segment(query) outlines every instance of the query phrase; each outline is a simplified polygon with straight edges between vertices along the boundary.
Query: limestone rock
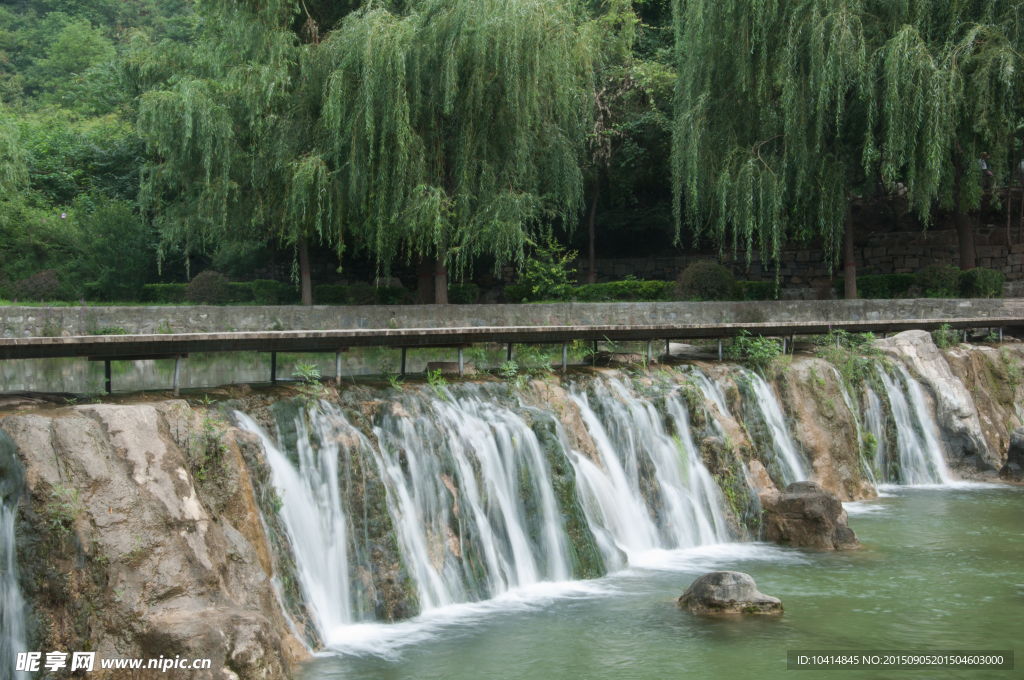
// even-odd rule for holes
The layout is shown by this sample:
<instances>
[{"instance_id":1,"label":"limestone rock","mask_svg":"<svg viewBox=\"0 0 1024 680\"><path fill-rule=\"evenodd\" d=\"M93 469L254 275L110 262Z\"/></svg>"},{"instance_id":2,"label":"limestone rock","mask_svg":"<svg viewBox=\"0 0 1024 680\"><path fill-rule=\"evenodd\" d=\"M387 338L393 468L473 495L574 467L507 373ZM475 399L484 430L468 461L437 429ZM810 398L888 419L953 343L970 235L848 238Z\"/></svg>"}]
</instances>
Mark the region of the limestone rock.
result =
<instances>
[{"instance_id":1,"label":"limestone rock","mask_svg":"<svg viewBox=\"0 0 1024 680\"><path fill-rule=\"evenodd\" d=\"M999 472L999 476L1005 480L1019 482L1024 482L1024 426L1013 431L1010 437L1009 451L1007 457L1007 462Z\"/></svg>"},{"instance_id":2,"label":"limestone rock","mask_svg":"<svg viewBox=\"0 0 1024 680\"><path fill-rule=\"evenodd\" d=\"M949 461L955 468L960 460L974 456L979 469L998 469L1001 463L999 453L991 450L986 441L976 407L970 392L952 370L946 356L935 346L930 333L923 331L905 331L885 340L876 341L878 347L887 354L901 361L915 378L923 383L934 400L935 417L948 451Z\"/></svg>"},{"instance_id":3,"label":"limestone rock","mask_svg":"<svg viewBox=\"0 0 1024 680\"><path fill-rule=\"evenodd\" d=\"M847 514L838 496L813 482L793 482L782 492L764 492L760 497L763 509L763 527L768 540L789 546L818 548L828 550L858 548L859 543L854 532L848 527Z\"/></svg>"},{"instance_id":4,"label":"limestone rock","mask_svg":"<svg viewBox=\"0 0 1024 680\"><path fill-rule=\"evenodd\" d=\"M12 438L25 469L26 500L19 559L27 588L25 594L35 609L40 649L94 649L102 656L155 657L180 655L214 660L212 668L189 677L220 678L228 667L239 680L283 680L297 670L293 663L302 659L302 644L292 639L271 579L273 573L268 548L235 428L220 424L220 462L207 462L211 474L194 477L196 432L202 432L202 416L181 400L160 403L125 405L102 404L56 409L41 414L13 415L0 419L0 427ZM55 498L65 499L58 531L49 520Z\"/></svg>"},{"instance_id":5,"label":"limestone rock","mask_svg":"<svg viewBox=\"0 0 1024 680\"><path fill-rule=\"evenodd\" d=\"M747 574L733 571L718 571L705 574L694 581L679 599L678 605L695 613L732 614L779 614L783 612L782 602L778 599L759 592L752 577Z\"/></svg>"}]
</instances>

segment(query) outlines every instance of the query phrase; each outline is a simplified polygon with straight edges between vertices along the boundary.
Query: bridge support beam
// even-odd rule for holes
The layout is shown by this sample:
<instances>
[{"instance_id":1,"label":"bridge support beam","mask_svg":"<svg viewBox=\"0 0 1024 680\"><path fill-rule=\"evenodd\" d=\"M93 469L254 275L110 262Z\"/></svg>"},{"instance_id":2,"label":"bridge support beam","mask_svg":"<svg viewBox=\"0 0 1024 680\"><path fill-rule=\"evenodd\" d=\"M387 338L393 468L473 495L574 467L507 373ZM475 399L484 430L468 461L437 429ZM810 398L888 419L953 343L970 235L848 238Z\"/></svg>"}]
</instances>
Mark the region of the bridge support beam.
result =
<instances>
[{"instance_id":1,"label":"bridge support beam","mask_svg":"<svg viewBox=\"0 0 1024 680\"><path fill-rule=\"evenodd\" d=\"M458 373L461 378L464 373L464 357L463 348L461 345L458 349Z\"/></svg>"},{"instance_id":2,"label":"bridge support beam","mask_svg":"<svg viewBox=\"0 0 1024 680\"><path fill-rule=\"evenodd\" d=\"M567 369L568 347L568 342L563 341L562 346L562 354L561 367L563 374Z\"/></svg>"},{"instance_id":3,"label":"bridge support beam","mask_svg":"<svg viewBox=\"0 0 1024 680\"><path fill-rule=\"evenodd\" d=\"M401 351L400 374L404 376L406 372L406 366L407 348L403 347L402 346Z\"/></svg>"},{"instance_id":4,"label":"bridge support beam","mask_svg":"<svg viewBox=\"0 0 1024 680\"><path fill-rule=\"evenodd\" d=\"M335 379L337 384L340 385L341 379L341 366L342 368L341 350L340 349L336 351L335 366Z\"/></svg>"},{"instance_id":5,"label":"bridge support beam","mask_svg":"<svg viewBox=\"0 0 1024 680\"><path fill-rule=\"evenodd\" d=\"M277 383L277 352L271 352L271 374L270 379L272 384Z\"/></svg>"},{"instance_id":6,"label":"bridge support beam","mask_svg":"<svg viewBox=\"0 0 1024 680\"><path fill-rule=\"evenodd\" d=\"M507 345L507 361L510 362L512 361L513 353L513 344L514 343L510 342Z\"/></svg>"},{"instance_id":7,"label":"bridge support beam","mask_svg":"<svg viewBox=\"0 0 1024 680\"><path fill-rule=\"evenodd\" d=\"M111 379L111 359L105 359L104 362L105 386L105 390L107 394L111 394L112 390Z\"/></svg>"},{"instance_id":8,"label":"bridge support beam","mask_svg":"<svg viewBox=\"0 0 1024 680\"><path fill-rule=\"evenodd\" d=\"M718 341L718 357L719 361L722 361L723 357L723 342L721 338L719 338Z\"/></svg>"}]
</instances>

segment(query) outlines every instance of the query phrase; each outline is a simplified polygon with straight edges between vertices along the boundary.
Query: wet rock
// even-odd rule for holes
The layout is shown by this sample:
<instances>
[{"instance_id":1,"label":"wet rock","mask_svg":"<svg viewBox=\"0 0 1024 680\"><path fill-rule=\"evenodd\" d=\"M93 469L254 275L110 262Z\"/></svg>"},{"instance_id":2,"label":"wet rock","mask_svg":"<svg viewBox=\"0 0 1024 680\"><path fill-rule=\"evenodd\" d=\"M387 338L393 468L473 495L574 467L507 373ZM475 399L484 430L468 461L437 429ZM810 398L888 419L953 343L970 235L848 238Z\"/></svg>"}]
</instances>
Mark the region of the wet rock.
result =
<instances>
[{"instance_id":1,"label":"wet rock","mask_svg":"<svg viewBox=\"0 0 1024 680\"><path fill-rule=\"evenodd\" d=\"M237 431L221 421L211 423L181 400L152 404L118 405L100 404L1 418L0 426L13 440L24 468L27 494L19 553L26 598L35 610L35 627L40 649L94 649L100 656L165 657L179 654L215 660L211 670L194 673L194 678L227 678L226 667L240 680L283 680L293 673L305 650L283 618L271 578L274 574L251 484L234 435ZM51 522L57 498L63 505L57 528ZM196 473L201 458L204 473Z\"/></svg>"},{"instance_id":2,"label":"wet rock","mask_svg":"<svg viewBox=\"0 0 1024 680\"><path fill-rule=\"evenodd\" d=\"M1010 437L1010 444L1006 463L999 472L999 476L1005 480L1019 482L1024 482L1024 426L1013 431Z\"/></svg>"},{"instance_id":3,"label":"wet rock","mask_svg":"<svg viewBox=\"0 0 1024 680\"><path fill-rule=\"evenodd\" d=\"M708 573L695 580L678 600L678 605L695 613L726 614L779 614L783 612L782 602L777 598L765 595L758 590L752 577L744 573L732 571L717 571Z\"/></svg>"},{"instance_id":4,"label":"wet rock","mask_svg":"<svg viewBox=\"0 0 1024 680\"><path fill-rule=\"evenodd\" d=\"M766 538L774 542L795 547L808 547L829 550L858 548L859 543L854 532L848 527L847 514L838 496L813 482L793 482L782 492L765 492L760 495L763 512L763 526Z\"/></svg>"},{"instance_id":5,"label":"wet rock","mask_svg":"<svg viewBox=\"0 0 1024 680\"><path fill-rule=\"evenodd\" d=\"M980 471L997 469L1002 465L997 451L993 451L987 444L974 400L970 392L961 380L953 371L945 354L936 347L929 332L923 331L905 331L885 340L876 341L878 347L885 353L901 361L913 376L925 385L934 403L934 411L948 455L948 462L954 467L962 467L965 459L973 455Z\"/></svg>"}]
</instances>

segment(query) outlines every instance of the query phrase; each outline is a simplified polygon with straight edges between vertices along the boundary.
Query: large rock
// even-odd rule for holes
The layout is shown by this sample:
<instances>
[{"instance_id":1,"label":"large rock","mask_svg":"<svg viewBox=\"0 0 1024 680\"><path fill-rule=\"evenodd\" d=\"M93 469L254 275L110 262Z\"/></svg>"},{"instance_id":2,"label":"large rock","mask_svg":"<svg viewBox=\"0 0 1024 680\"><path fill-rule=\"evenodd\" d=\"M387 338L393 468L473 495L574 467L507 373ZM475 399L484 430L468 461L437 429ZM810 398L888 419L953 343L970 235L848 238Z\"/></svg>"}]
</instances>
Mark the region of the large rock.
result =
<instances>
[{"instance_id":1,"label":"large rock","mask_svg":"<svg viewBox=\"0 0 1024 680\"><path fill-rule=\"evenodd\" d=\"M961 380L953 371L945 355L935 346L930 333L923 331L905 331L888 339L876 341L879 348L888 355L901 361L915 378L924 384L933 400L936 420L947 449L948 461L953 467L975 467L980 471L998 469L1001 464L999 452L991 450L985 438L974 401L970 392Z\"/></svg>"},{"instance_id":2,"label":"large rock","mask_svg":"<svg viewBox=\"0 0 1024 680\"><path fill-rule=\"evenodd\" d=\"M1002 468L999 473L1000 477L1009 481L1024 482L1024 426L1013 431L1010 437L1010 441L1006 464Z\"/></svg>"},{"instance_id":3,"label":"large rock","mask_svg":"<svg viewBox=\"0 0 1024 680\"><path fill-rule=\"evenodd\" d=\"M813 482L793 482L782 492L764 492L760 497L763 509L763 526L766 538L773 542L796 547L809 547L829 550L858 548L859 543L854 532L848 527L847 514L838 496Z\"/></svg>"},{"instance_id":4,"label":"large rock","mask_svg":"<svg viewBox=\"0 0 1024 680\"><path fill-rule=\"evenodd\" d=\"M759 592L752 577L744 573L732 571L709 572L695 580L679 599L678 605L695 613L746 614L775 614L783 612L783 606L780 600Z\"/></svg>"},{"instance_id":5,"label":"large rock","mask_svg":"<svg viewBox=\"0 0 1024 680\"><path fill-rule=\"evenodd\" d=\"M207 443L199 443L205 431L202 416L182 401L151 404L82 406L0 419L0 426L13 440L25 469L26 496L18 548L22 586L33 611L28 624L41 649L96 650L100 657L149 657L182 655L212 659L212 668L189 675L196 680L285 680L308 655L283 616L272 580L275 573L244 463L233 440L238 431L223 424L216 425L218 453L206 461L210 474L195 476L196 455L211 456Z\"/></svg>"}]
</instances>

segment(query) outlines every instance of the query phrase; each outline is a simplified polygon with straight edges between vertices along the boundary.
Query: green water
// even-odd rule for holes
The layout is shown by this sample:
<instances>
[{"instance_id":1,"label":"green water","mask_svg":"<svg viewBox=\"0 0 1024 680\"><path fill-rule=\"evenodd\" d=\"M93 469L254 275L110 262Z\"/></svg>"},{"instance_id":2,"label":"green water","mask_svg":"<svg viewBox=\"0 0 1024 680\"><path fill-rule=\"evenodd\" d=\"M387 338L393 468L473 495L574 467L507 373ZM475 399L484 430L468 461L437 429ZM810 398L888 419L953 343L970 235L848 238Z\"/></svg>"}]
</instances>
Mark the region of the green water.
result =
<instances>
[{"instance_id":1,"label":"green water","mask_svg":"<svg viewBox=\"0 0 1024 680\"><path fill-rule=\"evenodd\" d=\"M351 627L351 644L341 653L325 655L308 664L300 678L400 679L565 678L624 680L636 678L1024 678L1024 658L1017 659L1016 670L921 670L787 671L787 649L931 650L935 649L1018 649L1024 624L1024 490L1019 487L976 487L897 489L877 501L851 506L850 522L864 546L858 551L826 553L756 544L741 544L644 556L644 566L590 582L551 585L480 604L453 607L404 624ZM782 598L787 612L780 618L750 617L727 619L694 616L675 607L674 600L697 575L718 568L751 573L762 592Z\"/></svg>"}]
</instances>

